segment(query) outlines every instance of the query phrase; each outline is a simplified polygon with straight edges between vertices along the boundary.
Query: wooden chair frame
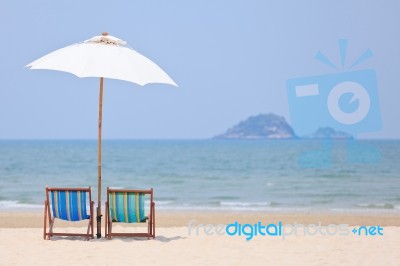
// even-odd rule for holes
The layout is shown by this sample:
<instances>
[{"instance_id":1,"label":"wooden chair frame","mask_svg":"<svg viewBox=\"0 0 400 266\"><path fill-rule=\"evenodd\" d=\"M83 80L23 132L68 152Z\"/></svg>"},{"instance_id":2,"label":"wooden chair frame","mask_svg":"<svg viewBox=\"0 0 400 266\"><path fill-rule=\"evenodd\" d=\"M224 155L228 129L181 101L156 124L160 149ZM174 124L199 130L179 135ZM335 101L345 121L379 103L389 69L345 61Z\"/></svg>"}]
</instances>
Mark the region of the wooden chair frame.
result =
<instances>
[{"instance_id":1,"label":"wooden chair frame","mask_svg":"<svg viewBox=\"0 0 400 266\"><path fill-rule=\"evenodd\" d=\"M107 190L107 200L105 203L105 237L110 240L114 236L142 237L147 237L148 239L155 238L155 204L153 200L153 187L149 190L142 190L120 189L112 189L108 187ZM109 196L110 192L118 192L137 193L150 194L150 212L146 218L147 224L147 233L112 233L112 224L113 222L110 216L109 201Z\"/></svg>"},{"instance_id":2,"label":"wooden chair frame","mask_svg":"<svg viewBox=\"0 0 400 266\"><path fill-rule=\"evenodd\" d=\"M93 226L93 210L94 202L91 197L91 187L81 188L52 188L46 187L46 199L44 203L45 204L44 213L44 231L43 236L45 240L48 239L49 241L52 236L78 236L85 237L87 241L90 238L94 239ZM86 234L74 233L61 233L63 232L57 233L53 232L53 228L54 224L56 218L52 216L50 208L49 191L84 191L89 194L90 210L90 214L89 221ZM47 227L47 221L49 225L49 231L46 231Z\"/></svg>"}]
</instances>

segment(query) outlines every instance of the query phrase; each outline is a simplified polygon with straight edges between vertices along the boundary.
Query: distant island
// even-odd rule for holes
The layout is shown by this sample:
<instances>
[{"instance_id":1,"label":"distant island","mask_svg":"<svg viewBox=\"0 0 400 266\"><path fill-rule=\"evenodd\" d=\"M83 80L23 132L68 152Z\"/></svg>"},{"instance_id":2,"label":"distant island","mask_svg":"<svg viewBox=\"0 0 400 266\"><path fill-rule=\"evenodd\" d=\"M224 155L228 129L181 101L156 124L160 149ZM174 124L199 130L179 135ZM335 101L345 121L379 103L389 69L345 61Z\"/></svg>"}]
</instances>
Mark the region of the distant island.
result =
<instances>
[{"instance_id":1,"label":"distant island","mask_svg":"<svg viewBox=\"0 0 400 266\"><path fill-rule=\"evenodd\" d=\"M254 116L252 116L229 129L225 133L218 135L213 138L217 139L288 139L297 138L291 126L288 124L283 116L279 116L270 112L269 114L261 114Z\"/></svg>"},{"instance_id":2,"label":"distant island","mask_svg":"<svg viewBox=\"0 0 400 266\"><path fill-rule=\"evenodd\" d=\"M303 138L322 139L353 139L353 136L347 133L340 131L336 131L333 129L329 127L322 127L318 129L317 130L315 133L308 137L306 136Z\"/></svg>"},{"instance_id":3,"label":"distant island","mask_svg":"<svg viewBox=\"0 0 400 266\"><path fill-rule=\"evenodd\" d=\"M254 116L252 116L228 129L225 133L216 136L212 139L244 139L251 140L274 139L295 139L299 138L295 133L293 129L286 121L284 117L271 113L266 114L261 114ZM300 138L312 139L352 139L353 137L345 132L337 131L329 127L320 127L312 134L307 136L303 136Z\"/></svg>"}]
</instances>

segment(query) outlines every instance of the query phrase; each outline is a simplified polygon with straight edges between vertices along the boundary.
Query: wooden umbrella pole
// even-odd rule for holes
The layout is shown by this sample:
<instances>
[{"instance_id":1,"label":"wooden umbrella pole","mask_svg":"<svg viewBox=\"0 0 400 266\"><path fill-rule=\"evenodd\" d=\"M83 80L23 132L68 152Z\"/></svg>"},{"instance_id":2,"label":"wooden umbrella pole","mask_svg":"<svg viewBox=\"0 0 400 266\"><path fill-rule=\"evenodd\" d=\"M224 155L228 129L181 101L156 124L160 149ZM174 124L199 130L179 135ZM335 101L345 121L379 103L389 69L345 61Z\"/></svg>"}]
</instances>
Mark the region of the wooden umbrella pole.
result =
<instances>
[{"instance_id":1,"label":"wooden umbrella pole","mask_svg":"<svg viewBox=\"0 0 400 266\"><path fill-rule=\"evenodd\" d=\"M101 77L100 80L100 85L99 106L99 113L98 134L98 196L97 217L97 238L101 238L101 216L102 218L101 209L101 184L102 172L101 174L102 168L102 113L103 91L103 77Z\"/></svg>"}]
</instances>

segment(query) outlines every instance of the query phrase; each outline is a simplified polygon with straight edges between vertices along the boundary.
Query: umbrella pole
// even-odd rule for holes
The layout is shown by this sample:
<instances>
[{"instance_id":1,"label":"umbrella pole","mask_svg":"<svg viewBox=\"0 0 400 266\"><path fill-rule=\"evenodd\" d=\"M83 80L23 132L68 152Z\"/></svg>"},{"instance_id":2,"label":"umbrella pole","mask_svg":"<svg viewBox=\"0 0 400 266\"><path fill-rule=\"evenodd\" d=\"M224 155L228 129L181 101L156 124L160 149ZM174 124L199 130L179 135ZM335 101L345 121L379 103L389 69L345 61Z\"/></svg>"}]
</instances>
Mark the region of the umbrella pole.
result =
<instances>
[{"instance_id":1,"label":"umbrella pole","mask_svg":"<svg viewBox=\"0 0 400 266\"><path fill-rule=\"evenodd\" d=\"M103 91L103 77L101 77L100 79L100 83L99 104L99 113L98 134L98 196L97 217L97 238L101 238L101 216L102 218L101 209L101 183L102 157L102 113Z\"/></svg>"}]
</instances>

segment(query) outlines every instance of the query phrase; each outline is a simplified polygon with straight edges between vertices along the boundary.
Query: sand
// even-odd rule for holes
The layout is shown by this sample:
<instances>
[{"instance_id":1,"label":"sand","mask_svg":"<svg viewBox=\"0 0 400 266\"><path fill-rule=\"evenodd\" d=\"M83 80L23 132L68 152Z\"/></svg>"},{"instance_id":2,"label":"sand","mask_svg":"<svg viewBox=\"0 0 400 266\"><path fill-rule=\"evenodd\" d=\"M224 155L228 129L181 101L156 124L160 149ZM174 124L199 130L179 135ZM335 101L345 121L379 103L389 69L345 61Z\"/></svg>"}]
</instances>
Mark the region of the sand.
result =
<instances>
[{"instance_id":1,"label":"sand","mask_svg":"<svg viewBox=\"0 0 400 266\"><path fill-rule=\"evenodd\" d=\"M0 265L42 265L46 264L69 265L76 263L83 265L131 265L135 264L146 265L315 265L400 265L400 215L390 214L310 213L257 213L247 212L241 213L223 212L185 212L167 213L159 211L156 217L156 238L152 240L133 238L96 239L85 241L78 237L54 237L50 240L43 240L43 217L41 213L0 213ZM291 226L283 230L292 229L292 235L281 236L255 236L250 240L246 240L246 236L229 236L223 231L219 236L217 224L227 225L235 221L242 224L262 222L263 224L283 222L283 224L315 224L321 227L312 226L307 229L298 226L296 236ZM355 234L350 231L362 225L371 226L381 226L383 236L374 231L376 235ZM57 229L72 232L84 231L84 224L64 223L57 223ZM124 231L141 230L142 229L116 225L113 230ZM207 229L203 224L210 224ZM191 228L187 227L191 220Z\"/></svg>"}]
</instances>

